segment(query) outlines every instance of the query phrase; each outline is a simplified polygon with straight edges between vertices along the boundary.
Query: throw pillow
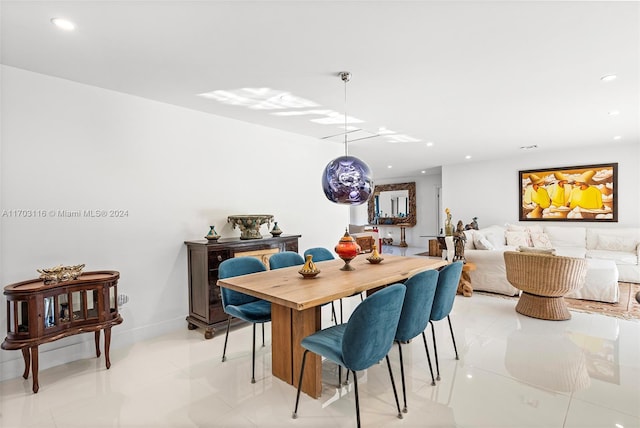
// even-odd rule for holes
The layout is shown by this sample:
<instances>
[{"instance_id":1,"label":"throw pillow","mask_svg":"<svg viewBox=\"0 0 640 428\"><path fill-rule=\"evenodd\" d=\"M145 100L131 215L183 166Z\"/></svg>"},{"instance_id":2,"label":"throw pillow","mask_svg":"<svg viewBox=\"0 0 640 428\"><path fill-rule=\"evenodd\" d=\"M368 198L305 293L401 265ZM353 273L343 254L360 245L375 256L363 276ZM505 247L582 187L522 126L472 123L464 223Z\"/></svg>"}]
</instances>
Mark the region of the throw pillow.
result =
<instances>
[{"instance_id":1,"label":"throw pillow","mask_svg":"<svg viewBox=\"0 0 640 428\"><path fill-rule=\"evenodd\" d=\"M551 242L547 234L541 233L531 233L530 236L533 247L542 248L551 248L552 246Z\"/></svg>"},{"instance_id":2,"label":"throw pillow","mask_svg":"<svg viewBox=\"0 0 640 428\"><path fill-rule=\"evenodd\" d=\"M529 240L529 236L528 232L524 231L507 231L505 233L507 245L516 247L521 246L530 246Z\"/></svg>"},{"instance_id":3,"label":"throw pillow","mask_svg":"<svg viewBox=\"0 0 640 428\"><path fill-rule=\"evenodd\" d=\"M518 246L518 251L522 252L539 254L556 255L556 253L555 249L551 248L536 248L524 246L520 246L519 248Z\"/></svg>"},{"instance_id":4,"label":"throw pillow","mask_svg":"<svg viewBox=\"0 0 640 428\"><path fill-rule=\"evenodd\" d=\"M600 250L632 252L636 251L638 243L634 237L630 237L610 235L600 235L597 242L596 249Z\"/></svg>"},{"instance_id":5,"label":"throw pillow","mask_svg":"<svg viewBox=\"0 0 640 428\"><path fill-rule=\"evenodd\" d=\"M464 232L466 239L464 247L466 251L466 249L474 249L474 230L465 230Z\"/></svg>"},{"instance_id":6,"label":"throw pillow","mask_svg":"<svg viewBox=\"0 0 640 428\"><path fill-rule=\"evenodd\" d=\"M495 248L491 242L481 233L477 231L473 233L474 239L474 244L476 249L483 250L494 250Z\"/></svg>"}]
</instances>

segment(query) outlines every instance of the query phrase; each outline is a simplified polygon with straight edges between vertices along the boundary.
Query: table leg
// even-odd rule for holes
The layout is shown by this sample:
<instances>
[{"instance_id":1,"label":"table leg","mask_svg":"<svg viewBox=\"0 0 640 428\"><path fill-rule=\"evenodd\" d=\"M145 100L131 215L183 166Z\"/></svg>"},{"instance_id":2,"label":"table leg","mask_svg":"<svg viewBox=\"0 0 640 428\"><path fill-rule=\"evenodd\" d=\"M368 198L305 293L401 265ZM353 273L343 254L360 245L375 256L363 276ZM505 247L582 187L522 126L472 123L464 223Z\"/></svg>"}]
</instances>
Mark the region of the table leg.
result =
<instances>
[{"instance_id":1,"label":"table leg","mask_svg":"<svg viewBox=\"0 0 640 428\"><path fill-rule=\"evenodd\" d=\"M34 393L37 393L39 389L38 376L38 346L30 347L31 357L31 369L33 377L33 385L32 389Z\"/></svg>"},{"instance_id":2,"label":"table leg","mask_svg":"<svg viewBox=\"0 0 640 428\"><path fill-rule=\"evenodd\" d=\"M304 349L300 345L301 340L305 337L321 329L320 306L301 311L293 310L289 308L272 303L272 375L292 385L297 386ZM322 389L322 375L321 358L314 353L308 354L302 386L302 391L314 398L320 397Z\"/></svg>"},{"instance_id":3,"label":"table leg","mask_svg":"<svg viewBox=\"0 0 640 428\"><path fill-rule=\"evenodd\" d=\"M30 356L30 352L29 348L24 347L26 348L22 348L22 352L25 366L25 369L23 375L23 379L27 379L29 374L30 368L30 361L31 357Z\"/></svg>"},{"instance_id":4,"label":"table leg","mask_svg":"<svg viewBox=\"0 0 640 428\"><path fill-rule=\"evenodd\" d=\"M94 334L95 347L96 351L96 357L99 358L101 354L100 349L99 343L100 335L100 330L96 330Z\"/></svg>"},{"instance_id":5,"label":"table leg","mask_svg":"<svg viewBox=\"0 0 640 428\"><path fill-rule=\"evenodd\" d=\"M111 328L107 326L104 330L105 340L105 360L106 368L109 369L111 365L110 360L109 352L110 348L111 332Z\"/></svg>"}]
</instances>

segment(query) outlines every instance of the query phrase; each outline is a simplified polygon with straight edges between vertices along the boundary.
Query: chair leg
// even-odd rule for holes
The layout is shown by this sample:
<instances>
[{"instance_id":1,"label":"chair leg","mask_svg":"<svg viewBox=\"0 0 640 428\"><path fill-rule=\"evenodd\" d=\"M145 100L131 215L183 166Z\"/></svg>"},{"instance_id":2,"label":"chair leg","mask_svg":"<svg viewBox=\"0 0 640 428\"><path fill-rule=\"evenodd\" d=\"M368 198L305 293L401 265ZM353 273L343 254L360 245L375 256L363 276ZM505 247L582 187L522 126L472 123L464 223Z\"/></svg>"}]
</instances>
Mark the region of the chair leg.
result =
<instances>
[{"instance_id":1,"label":"chair leg","mask_svg":"<svg viewBox=\"0 0 640 428\"><path fill-rule=\"evenodd\" d=\"M343 303L341 298L340 300L340 322L342 325L343 321Z\"/></svg>"},{"instance_id":2,"label":"chair leg","mask_svg":"<svg viewBox=\"0 0 640 428\"><path fill-rule=\"evenodd\" d=\"M301 368L300 375L298 383L297 393L295 405L294 410L292 416L293 420L297 418L297 412L298 408L302 382L304 371L307 353L310 351L306 350L305 350L303 354L303 356Z\"/></svg>"},{"instance_id":3,"label":"chair leg","mask_svg":"<svg viewBox=\"0 0 640 428\"><path fill-rule=\"evenodd\" d=\"M436 366L437 375L436 380L440 381L441 380L440 376L439 367L439 363L438 356L436 339L435 335L435 331L433 322L430 321L434 346L434 352L435 356Z\"/></svg>"},{"instance_id":4,"label":"chair leg","mask_svg":"<svg viewBox=\"0 0 640 428\"><path fill-rule=\"evenodd\" d=\"M360 418L359 399L358 388L357 379L357 375L354 370L354 379L355 399L356 410L357 422L357 428L361 428ZM346 375L348 376L349 371Z\"/></svg>"},{"instance_id":5,"label":"chair leg","mask_svg":"<svg viewBox=\"0 0 640 428\"><path fill-rule=\"evenodd\" d=\"M395 341L398 345L399 355L401 374L402 387L403 399L403 405L404 403L403 412L406 414L408 410L407 405L406 391L405 380L404 366L403 364L402 347L400 341Z\"/></svg>"},{"instance_id":6,"label":"chair leg","mask_svg":"<svg viewBox=\"0 0 640 428\"><path fill-rule=\"evenodd\" d=\"M331 304L332 316L332 320L336 326L338 323L338 322L336 314L334 302L332 300Z\"/></svg>"},{"instance_id":7,"label":"chair leg","mask_svg":"<svg viewBox=\"0 0 640 428\"><path fill-rule=\"evenodd\" d=\"M403 417L402 413L400 409L399 401L396 387L391 367L390 360L388 354L385 356L387 364L393 390L398 413L397 416L399 419L403 419ZM405 409L406 407L406 402L405 404ZM354 372L354 376L355 378L355 374Z\"/></svg>"},{"instance_id":8,"label":"chair leg","mask_svg":"<svg viewBox=\"0 0 640 428\"><path fill-rule=\"evenodd\" d=\"M450 317L451 316L447 315L447 318L449 326L453 344L456 357L456 360L459 360L459 358L456 343L452 326L451 322Z\"/></svg>"},{"instance_id":9,"label":"chair leg","mask_svg":"<svg viewBox=\"0 0 640 428\"><path fill-rule=\"evenodd\" d=\"M256 325L257 324L253 323L253 331L252 352L252 374L251 383L254 384L255 382L255 351L256 329Z\"/></svg>"},{"instance_id":10,"label":"chair leg","mask_svg":"<svg viewBox=\"0 0 640 428\"><path fill-rule=\"evenodd\" d=\"M262 347L265 347L265 330L264 323L261 323L262 327Z\"/></svg>"},{"instance_id":11,"label":"chair leg","mask_svg":"<svg viewBox=\"0 0 640 428\"><path fill-rule=\"evenodd\" d=\"M225 339L223 350L222 362L225 362L226 360L226 351L228 339L229 334L230 324L232 318L233 317L229 316L227 324Z\"/></svg>"},{"instance_id":12,"label":"chair leg","mask_svg":"<svg viewBox=\"0 0 640 428\"><path fill-rule=\"evenodd\" d=\"M430 372L432 380L431 386L435 386L436 384L431 361L428 349L426 337L426 336L423 330L422 335L424 344L428 362Z\"/></svg>"}]
</instances>

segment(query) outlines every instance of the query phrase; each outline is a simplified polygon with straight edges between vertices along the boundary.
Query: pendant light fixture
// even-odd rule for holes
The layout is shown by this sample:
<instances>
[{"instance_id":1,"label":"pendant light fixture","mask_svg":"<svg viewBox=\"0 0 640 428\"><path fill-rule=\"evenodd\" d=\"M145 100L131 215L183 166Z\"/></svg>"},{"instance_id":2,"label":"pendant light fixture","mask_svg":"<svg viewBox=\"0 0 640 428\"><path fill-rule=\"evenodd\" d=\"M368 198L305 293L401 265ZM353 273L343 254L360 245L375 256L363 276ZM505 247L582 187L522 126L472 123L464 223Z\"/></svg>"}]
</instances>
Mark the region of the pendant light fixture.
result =
<instances>
[{"instance_id":1,"label":"pendant light fixture","mask_svg":"<svg viewBox=\"0 0 640 428\"><path fill-rule=\"evenodd\" d=\"M322 178L323 189L326 196L330 201L339 204L356 205L360 205L368 201L373 192L373 180L371 170L365 162L348 154L346 98L346 85L351 78L351 72L340 72L339 75L344 84L345 111L344 116L345 125L344 130L344 137L345 155L336 158L329 162L325 168Z\"/></svg>"}]
</instances>

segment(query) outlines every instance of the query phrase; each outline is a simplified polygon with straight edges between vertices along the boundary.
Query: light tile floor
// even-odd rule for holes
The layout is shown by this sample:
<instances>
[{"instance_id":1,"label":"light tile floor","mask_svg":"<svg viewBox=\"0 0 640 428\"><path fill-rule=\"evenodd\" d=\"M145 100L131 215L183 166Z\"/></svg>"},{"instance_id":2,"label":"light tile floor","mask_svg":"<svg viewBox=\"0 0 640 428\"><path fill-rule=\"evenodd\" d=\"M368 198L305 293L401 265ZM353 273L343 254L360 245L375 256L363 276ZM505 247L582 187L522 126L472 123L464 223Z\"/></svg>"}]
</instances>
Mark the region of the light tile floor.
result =
<instances>
[{"instance_id":1,"label":"light tile floor","mask_svg":"<svg viewBox=\"0 0 640 428\"><path fill-rule=\"evenodd\" d=\"M362 424L367 427L457 427L472 428L505 427L627 428L640 427L640 322L575 312L571 320L559 322L537 320L516 314L513 300L475 293L471 298L457 296L451 316L461 359L456 362L446 321L435 323L442 381L431 387L422 340L415 340L404 348L409 410L401 421L397 416L385 363L359 373ZM353 384L337 388L337 371L335 365L325 362L323 395L316 401L303 394L297 419L291 419L296 390L271 375L270 335L267 327L267 346L257 351L257 384L250 384L251 344L251 326L237 327L231 332L227 362L221 362L224 335L221 331L212 340L205 340L200 330L182 329L129 347L112 349L110 370L105 370L103 359L84 359L40 371L40 393L31 393L31 379L11 379L0 383L0 428L25 427L97 427L355 427ZM398 386L400 375L397 350L395 346L390 355ZM356 305L360 298L352 298L346 306ZM328 311L325 323L330 323Z\"/></svg>"}]
</instances>

